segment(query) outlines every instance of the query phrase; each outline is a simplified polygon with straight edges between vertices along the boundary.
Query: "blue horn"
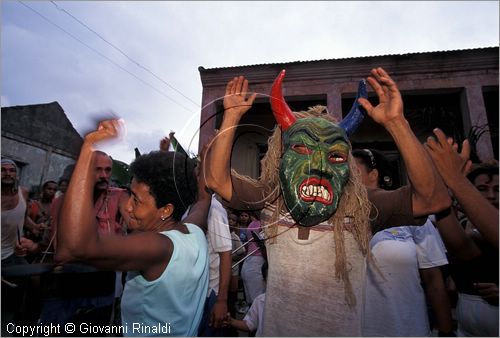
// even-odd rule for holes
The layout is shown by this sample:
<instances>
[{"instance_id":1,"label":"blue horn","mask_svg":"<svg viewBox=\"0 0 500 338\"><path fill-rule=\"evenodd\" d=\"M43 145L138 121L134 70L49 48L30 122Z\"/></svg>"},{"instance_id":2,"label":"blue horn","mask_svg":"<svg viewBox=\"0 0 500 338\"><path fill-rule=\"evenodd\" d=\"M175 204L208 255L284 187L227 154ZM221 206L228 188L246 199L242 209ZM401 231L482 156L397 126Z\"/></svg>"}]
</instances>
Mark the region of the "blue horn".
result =
<instances>
[{"instance_id":1,"label":"blue horn","mask_svg":"<svg viewBox=\"0 0 500 338\"><path fill-rule=\"evenodd\" d=\"M357 95L349 113L339 124L345 131L348 137L354 133L361 123L366 115L366 111L358 102L359 97L367 99L366 81L364 79L359 82Z\"/></svg>"}]
</instances>

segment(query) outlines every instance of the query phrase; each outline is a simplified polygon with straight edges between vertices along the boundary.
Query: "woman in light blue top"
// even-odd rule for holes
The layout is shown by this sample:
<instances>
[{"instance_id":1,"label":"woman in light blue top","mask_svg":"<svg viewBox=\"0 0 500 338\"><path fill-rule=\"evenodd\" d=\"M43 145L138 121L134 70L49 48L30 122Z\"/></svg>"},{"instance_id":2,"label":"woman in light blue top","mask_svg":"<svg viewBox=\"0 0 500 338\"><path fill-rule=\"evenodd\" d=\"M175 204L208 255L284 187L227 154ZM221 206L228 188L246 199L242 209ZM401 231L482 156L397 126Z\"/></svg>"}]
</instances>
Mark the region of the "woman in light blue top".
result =
<instances>
[{"instance_id":1,"label":"woman in light blue top","mask_svg":"<svg viewBox=\"0 0 500 338\"><path fill-rule=\"evenodd\" d=\"M94 143L118 136L121 123L117 120L102 121L97 130L86 135L61 211L56 260L60 262L83 261L102 269L129 271L122 299L122 323L121 332L125 336L195 336L201 319L208 285L208 270L207 247L205 236L206 223L211 197L205 190L204 184L197 184L193 161L180 153L166 152L152 152L137 158L129 167L132 173L131 194L126 207L129 217L129 229L133 230L129 236L102 236L98 233L92 198L95 181L93 162ZM194 203L183 224L179 222L187 206Z\"/></svg>"}]
</instances>

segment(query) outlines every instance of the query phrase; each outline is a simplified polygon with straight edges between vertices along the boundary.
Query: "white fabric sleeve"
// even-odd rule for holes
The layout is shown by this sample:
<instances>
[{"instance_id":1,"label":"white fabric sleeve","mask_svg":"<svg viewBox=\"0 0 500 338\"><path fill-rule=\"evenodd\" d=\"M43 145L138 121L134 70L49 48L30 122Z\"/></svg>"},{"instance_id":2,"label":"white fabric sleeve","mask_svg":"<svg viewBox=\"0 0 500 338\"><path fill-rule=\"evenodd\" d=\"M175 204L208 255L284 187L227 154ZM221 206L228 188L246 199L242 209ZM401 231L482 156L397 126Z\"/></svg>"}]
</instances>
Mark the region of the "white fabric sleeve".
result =
<instances>
[{"instance_id":1,"label":"white fabric sleeve","mask_svg":"<svg viewBox=\"0 0 500 338\"><path fill-rule=\"evenodd\" d=\"M414 240L416 245L418 262L419 268L422 269L430 268L449 264L446 255L446 249L438 231L434 226L430 219L427 219L425 224L416 228L414 234Z\"/></svg>"},{"instance_id":2,"label":"white fabric sleeve","mask_svg":"<svg viewBox=\"0 0 500 338\"><path fill-rule=\"evenodd\" d=\"M258 299L255 299L250 308L243 319L247 325L250 331L256 331L259 325L259 317L261 316L259 307L263 304L259 301L255 301Z\"/></svg>"},{"instance_id":3,"label":"white fabric sleeve","mask_svg":"<svg viewBox=\"0 0 500 338\"><path fill-rule=\"evenodd\" d=\"M217 201L215 197L212 197L211 207L210 208L207 221L208 229L207 234L208 240L212 247L214 252L223 252L232 250L232 241L228 223L227 214L221 203Z\"/></svg>"}]
</instances>

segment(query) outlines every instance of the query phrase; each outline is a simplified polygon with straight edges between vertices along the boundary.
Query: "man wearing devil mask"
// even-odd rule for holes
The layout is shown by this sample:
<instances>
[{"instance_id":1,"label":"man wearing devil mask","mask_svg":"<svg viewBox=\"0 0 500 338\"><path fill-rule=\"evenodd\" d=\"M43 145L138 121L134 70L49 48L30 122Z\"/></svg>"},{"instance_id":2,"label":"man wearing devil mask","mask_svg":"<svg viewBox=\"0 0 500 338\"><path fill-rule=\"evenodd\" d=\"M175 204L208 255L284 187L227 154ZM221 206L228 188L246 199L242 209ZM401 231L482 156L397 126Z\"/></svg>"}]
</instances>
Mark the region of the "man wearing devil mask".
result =
<instances>
[{"instance_id":1,"label":"man wearing devil mask","mask_svg":"<svg viewBox=\"0 0 500 338\"><path fill-rule=\"evenodd\" d=\"M365 81L360 82L357 97L349 114L338 124L324 107L316 106L305 112L292 113L281 93L281 85L285 72L281 72L273 84L271 95L272 109L279 126L268 141L268 151L262 161L262 173L257 181L230 170L230 152L236 128L242 116L250 109L257 94L248 95L248 81L241 77L235 78L228 83L224 100L224 118L220 129L209 149L208 160L207 185L225 199L231 207L242 210L263 209L262 216L263 226L266 230L266 241L269 263L264 320L264 336L361 336L365 262L369 259L368 244L372 233L384 228L405 224L423 224L426 215L445 209L451 202L445 187L423 147L411 130L404 116L402 99L396 84L382 68L372 69L367 81L379 97L379 104L374 108L367 99ZM351 153L351 146L348 138L360 124L366 112L391 134L405 162L411 184L394 191L365 188Z\"/></svg>"}]
</instances>

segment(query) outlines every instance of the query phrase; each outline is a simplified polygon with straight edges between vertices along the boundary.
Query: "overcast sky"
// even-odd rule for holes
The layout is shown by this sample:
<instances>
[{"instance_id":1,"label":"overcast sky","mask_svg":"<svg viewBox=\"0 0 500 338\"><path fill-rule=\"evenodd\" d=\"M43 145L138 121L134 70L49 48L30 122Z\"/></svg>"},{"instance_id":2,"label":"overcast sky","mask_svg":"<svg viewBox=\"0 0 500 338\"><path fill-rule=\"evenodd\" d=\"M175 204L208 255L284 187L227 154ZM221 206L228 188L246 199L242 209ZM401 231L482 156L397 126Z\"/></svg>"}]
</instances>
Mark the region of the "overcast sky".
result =
<instances>
[{"instance_id":1,"label":"overcast sky","mask_svg":"<svg viewBox=\"0 0 500 338\"><path fill-rule=\"evenodd\" d=\"M59 102L77 131L81 134L95 127L95 119L110 111L126 121L128 133L124 143L103 148L115 158L129 163L134 157L134 146L144 153L158 149L159 140L173 130L183 146L193 152L197 152L201 96L202 90L198 66L206 68L392 54L499 46L499 1L331 2L194 2L43 1L27 2L3 0L1 24L2 65L1 106L8 106Z\"/></svg>"}]
</instances>

